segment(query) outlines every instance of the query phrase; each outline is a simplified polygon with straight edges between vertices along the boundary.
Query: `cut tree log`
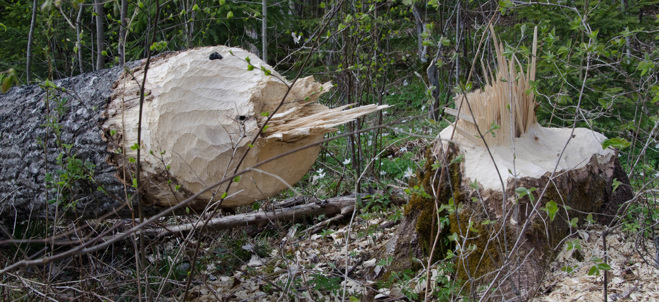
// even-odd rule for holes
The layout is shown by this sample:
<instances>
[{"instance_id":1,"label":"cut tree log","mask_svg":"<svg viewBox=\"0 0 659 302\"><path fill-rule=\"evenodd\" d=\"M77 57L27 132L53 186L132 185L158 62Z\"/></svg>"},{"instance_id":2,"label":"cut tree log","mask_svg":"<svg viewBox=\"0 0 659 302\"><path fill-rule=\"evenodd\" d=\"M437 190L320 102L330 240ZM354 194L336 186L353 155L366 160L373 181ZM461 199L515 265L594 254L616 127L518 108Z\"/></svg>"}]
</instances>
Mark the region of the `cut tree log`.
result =
<instances>
[{"instance_id":1,"label":"cut tree log","mask_svg":"<svg viewBox=\"0 0 659 302\"><path fill-rule=\"evenodd\" d=\"M144 75L144 61L127 64L133 69L125 72L117 67L45 84L16 87L0 97L0 149L0 211L4 221L33 217L43 218L56 212L88 218L114 212L126 217L133 205L136 150L141 150L141 190L147 215L173 205L232 174L243 154L248 152L240 168L245 168L293 149L322 141L324 133L334 131L335 126L387 107L372 105L348 109L349 105L331 109L318 103L318 97L332 87L331 83L319 84L310 77L297 80L294 85L253 55L241 49L218 46L164 54L152 59L146 80L141 129L138 129L140 88ZM316 160L320 147L314 146L266 164L236 180L222 205L231 207L251 203L274 195L300 180ZM224 187L205 193L187 206L191 209L200 209L217 202L225 193ZM142 136L141 144L136 143L139 130ZM267 120L269 127L259 134Z\"/></svg>"},{"instance_id":2,"label":"cut tree log","mask_svg":"<svg viewBox=\"0 0 659 302\"><path fill-rule=\"evenodd\" d=\"M615 150L602 148L605 136L592 130L579 128L543 128L536 120L534 95L528 92L535 77L535 58L537 50L537 28L531 57L526 73L516 58L509 60L503 56L503 45L493 39L498 62L495 76L483 71L487 82L484 89L455 97L456 108L444 112L460 118L440 133L438 141L427 153L428 160L418 177L427 195L418 194L412 197L405 211L405 217L383 254L396 257L394 270L413 265L412 257L428 256L433 250L433 261L449 257L455 259L456 277L464 281L463 291L471 297L523 301L533 295L548 263L567 236L575 233L577 226L597 221L604 223L610 222L624 202L634 197L627 176L619 163ZM445 219L449 224L440 224Z\"/></svg>"}]
</instances>

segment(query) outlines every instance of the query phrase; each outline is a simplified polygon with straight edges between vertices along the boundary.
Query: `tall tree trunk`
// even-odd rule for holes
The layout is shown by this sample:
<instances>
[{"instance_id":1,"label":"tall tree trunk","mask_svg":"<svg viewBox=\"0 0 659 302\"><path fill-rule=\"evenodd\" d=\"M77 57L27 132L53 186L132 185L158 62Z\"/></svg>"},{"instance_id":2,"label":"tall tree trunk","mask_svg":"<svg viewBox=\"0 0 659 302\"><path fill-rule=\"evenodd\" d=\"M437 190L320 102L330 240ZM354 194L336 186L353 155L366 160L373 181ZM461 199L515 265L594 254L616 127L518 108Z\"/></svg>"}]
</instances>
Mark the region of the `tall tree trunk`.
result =
<instances>
[{"instance_id":1,"label":"tall tree trunk","mask_svg":"<svg viewBox=\"0 0 659 302\"><path fill-rule=\"evenodd\" d=\"M82 48L81 44L82 36L80 25L81 27L81 19L83 10L83 6L79 4L79 10L76 19L76 44L78 60L80 74L84 73L83 64L82 57L83 59L82 52Z\"/></svg>"},{"instance_id":2,"label":"tall tree trunk","mask_svg":"<svg viewBox=\"0 0 659 302\"><path fill-rule=\"evenodd\" d=\"M128 5L127 0L121 0L120 17L121 21L120 26L118 46L119 61L119 65L122 66L125 64L125 45L126 39L127 13Z\"/></svg>"},{"instance_id":3,"label":"tall tree trunk","mask_svg":"<svg viewBox=\"0 0 659 302\"><path fill-rule=\"evenodd\" d=\"M267 0L262 0L262 60L267 63Z\"/></svg>"},{"instance_id":4,"label":"tall tree trunk","mask_svg":"<svg viewBox=\"0 0 659 302\"><path fill-rule=\"evenodd\" d=\"M103 52L105 45L104 38L105 40L104 27L104 11L103 7L104 1L102 0L95 0L94 9L96 16L95 21L96 19L96 39L97 51L96 70L100 70L104 68L105 61L104 60Z\"/></svg>"},{"instance_id":5,"label":"tall tree trunk","mask_svg":"<svg viewBox=\"0 0 659 302\"><path fill-rule=\"evenodd\" d=\"M32 60L31 62L32 52L32 47L34 28L36 23L36 19L37 5L38 5L37 0L33 0L33 3L31 21L30 28L28 38L27 46L27 50L26 75L26 80L28 84L31 80L31 66Z\"/></svg>"},{"instance_id":6,"label":"tall tree trunk","mask_svg":"<svg viewBox=\"0 0 659 302\"><path fill-rule=\"evenodd\" d=\"M418 53L420 61L424 63L427 62L426 53L427 55L427 46L423 46L423 34L425 30L425 23L421 15L418 6L412 3L412 10L416 23L417 37L417 41Z\"/></svg>"}]
</instances>

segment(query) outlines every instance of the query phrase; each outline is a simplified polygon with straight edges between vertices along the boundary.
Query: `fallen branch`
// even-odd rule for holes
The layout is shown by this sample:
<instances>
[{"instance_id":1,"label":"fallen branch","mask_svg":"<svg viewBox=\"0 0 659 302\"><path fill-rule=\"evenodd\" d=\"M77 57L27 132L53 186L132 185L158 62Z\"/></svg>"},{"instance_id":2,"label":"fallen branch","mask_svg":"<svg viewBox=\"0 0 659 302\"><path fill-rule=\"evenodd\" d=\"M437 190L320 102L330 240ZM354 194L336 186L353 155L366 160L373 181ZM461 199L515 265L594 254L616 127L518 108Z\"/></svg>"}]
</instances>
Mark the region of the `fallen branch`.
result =
<instances>
[{"instance_id":1,"label":"fallen branch","mask_svg":"<svg viewBox=\"0 0 659 302\"><path fill-rule=\"evenodd\" d=\"M318 199L313 197L307 198L307 203L287 208L278 208L268 212L261 210L254 212L214 218L209 221L203 229L206 230L216 230L227 229L244 226L256 225L275 220L282 221L289 221L323 214L328 216L339 215L344 215L353 211L355 203L356 196L354 195L336 197L324 200ZM187 232L202 226L202 220L197 222L167 227L143 230L146 234L158 236L163 236L175 233ZM367 194L359 194L363 197Z\"/></svg>"}]
</instances>

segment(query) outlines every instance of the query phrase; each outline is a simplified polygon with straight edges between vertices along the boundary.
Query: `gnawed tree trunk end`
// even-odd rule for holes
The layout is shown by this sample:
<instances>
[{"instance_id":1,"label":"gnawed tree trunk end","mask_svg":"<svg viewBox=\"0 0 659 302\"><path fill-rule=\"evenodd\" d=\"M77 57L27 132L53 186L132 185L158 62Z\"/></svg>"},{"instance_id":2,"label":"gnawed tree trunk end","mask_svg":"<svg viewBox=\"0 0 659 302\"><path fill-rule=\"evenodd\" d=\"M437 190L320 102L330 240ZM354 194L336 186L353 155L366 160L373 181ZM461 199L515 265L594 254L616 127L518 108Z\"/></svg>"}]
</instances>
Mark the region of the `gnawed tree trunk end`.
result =
<instances>
[{"instance_id":1,"label":"gnawed tree trunk end","mask_svg":"<svg viewBox=\"0 0 659 302\"><path fill-rule=\"evenodd\" d=\"M463 293L473 298L485 296L494 300L525 300L533 295L542 278L545 268L566 238L586 223L609 223L623 203L634 197L629 181L613 149L602 149L603 135L588 129L570 129L544 128L537 123L535 115L536 105L533 94L527 93L535 76L535 59L531 59L527 72L502 56L503 48L495 39L498 67L495 77L491 73L483 90L455 97L456 109L447 108L446 112L459 118L442 132L418 178L424 192L417 192L406 207L404 220L385 252L395 257L396 269L411 265L411 257L429 256L428 251L434 250L433 260L449 259L455 263L455 277L463 282Z\"/></svg>"},{"instance_id":2,"label":"gnawed tree trunk end","mask_svg":"<svg viewBox=\"0 0 659 302\"><path fill-rule=\"evenodd\" d=\"M388 106L369 105L353 108L347 106L331 109L317 102L319 96L332 88L331 83L320 84L310 76L291 83L255 56L241 49L215 46L165 54L152 59L147 73L140 129L140 88L144 79L145 62L132 62L130 72L115 68L82 75L39 86L17 87L0 96L0 123L2 136L0 162L0 211L3 221L61 215L90 218L117 211L118 216L128 217L135 202L136 167L137 151L141 154L140 188L144 209L147 215L177 204L205 188L233 175L237 167L239 171L269 159L279 157L233 180L230 191L226 192L226 184L205 193L186 206L198 211L226 197L220 206L234 207L270 197L293 185L303 177L315 161L320 150L320 146L302 147L321 141L325 133L335 131L334 127ZM279 156L297 148L301 150L286 156Z\"/></svg>"},{"instance_id":3,"label":"gnawed tree trunk end","mask_svg":"<svg viewBox=\"0 0 659 302\"><path fill-rule=\"evenodd\" d=\"M335 131L334 127L387 106L369 105L347 110L347 106L331 109L316 102L318 97L331 89L332 83L319 84L311 77L300 79L294 83L288 81L255 56L241 49L219 46L196 49L153 60L147 78L142 130L143 139L139 148L145 153L142 176L146 181L143 189L150 202L160 206L170 206L232 174L238 166L246 168L291 150L321 141L325 133ZM275 195L296 183L304 176L315 161L320 150L320 146L313 146L258 167L259 171L250 172L235 180L227 193L225 185L202 195L188 207L198 209L219 201L221 196L227 195L221 206L229 207L248 204ZM112 151L124 150L126 154L112 159L118 165L126 164L121 162L135 157L137 148L137 120L139 116L139 85L143 78L143 70L137 70L118 81L108 111L108 119L103 126L106 133L115 133L111 137ZM221 59L209 60L210 53L217 53ZM258 134L267 120L268 128ZM244 161L239 162L247 151Z\"/></svg>"}]
</instances>

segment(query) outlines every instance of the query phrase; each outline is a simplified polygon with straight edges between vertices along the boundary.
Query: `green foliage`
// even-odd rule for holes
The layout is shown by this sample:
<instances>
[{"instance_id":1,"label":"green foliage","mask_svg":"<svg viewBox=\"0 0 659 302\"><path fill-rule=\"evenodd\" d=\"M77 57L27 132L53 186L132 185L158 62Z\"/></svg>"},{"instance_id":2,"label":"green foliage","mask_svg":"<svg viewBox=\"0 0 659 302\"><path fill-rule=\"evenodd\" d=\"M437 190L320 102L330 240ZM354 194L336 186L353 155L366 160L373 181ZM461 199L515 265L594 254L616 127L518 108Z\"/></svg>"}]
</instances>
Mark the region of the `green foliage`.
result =
<instances>
[{"instance_id":1,"label":"green foliage","mask_svg":"<svg viewBox=\"0 0 659 302\"><path fill-rule=\"evenodd\" d=\"M607 271L611 270L611 268L608 264L603 262L602 260L597 258L592 258L594 259L590 259L594 262L594 265L589 269L588 274L589 275L593 276L598 276L600 275L600 271Z\"/></svg>"},{"instance_id":2,"label":"green foliage","mask_svg":"<svg viewBox=\"0 0 659 302\"><path fill-rule=\"evenodd\" d=\"M341 287L341 283L342 277L335 277L327 276L323 274L312 274L309 283L316 290L323 292L332 292L336 293Z\"/></svg>"},{"instance_id":3,"label":"green foliage","mask_svg":"<svg viewBox=\"0 0 659 302\"><path fill-rule=\"evenodd\" d=\"M61 131L63 126L60 123L61 118L67 113L68 109L66 105L68 99L57 95L56 93L59 89L51 81L47 81L42 84L42 88L51 91L45 101L50 109L46 118L46 123L42 126L49 130L53 135L59 151L55 161L55 168L54 172L47 172L45 176L46 187L51 193L47 202L50 204L62 205L64 209L75 208L77 201L73 198L72 193L80 190L83 184L88 185L95 183L94 176L95 165L91 163L88 159L79 159L73 151L75 145L65 143L62 139ZM47 137L43 139L39 138L45 151L46 149L46 143L49 138ZM103 192L103 188L99 186L98 190Z\"/></svg>"}]
</instances>

